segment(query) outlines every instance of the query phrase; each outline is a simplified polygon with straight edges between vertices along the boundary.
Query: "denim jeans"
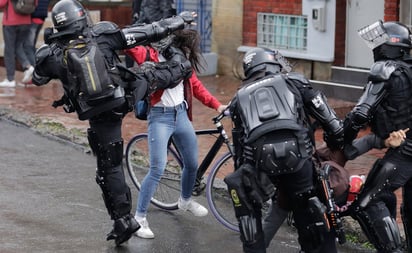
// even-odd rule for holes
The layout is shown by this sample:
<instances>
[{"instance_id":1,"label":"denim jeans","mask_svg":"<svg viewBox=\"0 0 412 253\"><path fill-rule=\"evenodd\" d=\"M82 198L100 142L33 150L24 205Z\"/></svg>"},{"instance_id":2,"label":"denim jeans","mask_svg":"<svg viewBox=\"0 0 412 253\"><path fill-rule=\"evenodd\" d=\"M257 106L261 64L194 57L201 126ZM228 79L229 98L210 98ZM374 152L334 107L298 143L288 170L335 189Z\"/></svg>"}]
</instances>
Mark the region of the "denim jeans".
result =
<instances>
[{"instance_id":1,"label":"denim jeans","mask_svg":"<svg viewBox=\"0 0 412 253\"><path fill-rule=\"evenodd\" d=\"M27 56L29 61L32 66L35 66L35 57L36 45L38 34L41 29L43 25L42 24L38 24L32 23L30 26L30 27L29 31L27 35L27 39L23 45L24 50Z\"/></svg>"},{"instance_id":2,"label":"denim jeans","mask_svg":"<svg viewBox=\"0 0 412 253\"><path fill-rule=\"evenodd\" d=\"M7 78L10 81L14 80L15 71L16 67L16 57L24 69L28 67L30 64L29 60L23 49L23 44L27 39L27 35L29 32L30 26L28 23L27 25L5 26L3 24L4 49L4 63L6 68L6 72Z\"/></svg>"},{"instance_id":3,"label":"denim jeans","mask_svg":"<svg viewBox=\"0 0 412 253\"><path fill-rule=\"evenodd\" d=\"M174 107L152 107L148 116L148 137L150 157L150 170L143 180L138 198L136 214L141 217L146 215L151 198L155 192L166 165L168 140L172 137L181 156L183 161L183 168L181 180L181 197L184 199L190 199L196 178L198 163L198 153L197 138L192 124L188 118L186 110L186 102Z\"/></svg>"}]
</instances>

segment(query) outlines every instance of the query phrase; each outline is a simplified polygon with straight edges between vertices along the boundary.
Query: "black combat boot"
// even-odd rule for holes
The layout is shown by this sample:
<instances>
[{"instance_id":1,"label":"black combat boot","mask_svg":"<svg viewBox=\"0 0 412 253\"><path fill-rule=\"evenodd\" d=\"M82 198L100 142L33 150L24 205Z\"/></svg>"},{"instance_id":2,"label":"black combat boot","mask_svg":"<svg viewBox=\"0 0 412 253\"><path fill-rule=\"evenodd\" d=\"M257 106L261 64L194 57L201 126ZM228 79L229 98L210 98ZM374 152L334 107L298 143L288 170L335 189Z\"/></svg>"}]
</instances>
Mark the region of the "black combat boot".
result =
<instances>
[{"instance_id":1,"label":"black combat boot","mask_svg":"<svg viewBox=\"0 0 412 253\"><path fill-rule=\"evenodd\" d=\"M115 220L113 225L113 229L107 236L107 240L113 240L114 238L116 246L118 246L124 242L130 239L134 232L136 232L140 227L134 217L130 214L129 214Z\"/></svg>"}]
</instances>

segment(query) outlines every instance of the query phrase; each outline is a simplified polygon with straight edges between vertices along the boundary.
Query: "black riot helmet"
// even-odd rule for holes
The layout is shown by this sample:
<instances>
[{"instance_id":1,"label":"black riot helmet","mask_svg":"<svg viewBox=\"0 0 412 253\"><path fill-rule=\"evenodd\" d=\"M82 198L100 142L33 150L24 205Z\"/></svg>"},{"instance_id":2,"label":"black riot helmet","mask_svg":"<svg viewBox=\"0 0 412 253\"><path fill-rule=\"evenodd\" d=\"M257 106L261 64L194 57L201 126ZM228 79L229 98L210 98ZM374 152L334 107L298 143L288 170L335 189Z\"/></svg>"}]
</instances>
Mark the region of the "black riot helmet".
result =
<instances>
[{"instance_id":1,"label":"black riot helmet","mask_svg":"<svg viewBox=\"0 0 412 253\"><path fill-rule=\"evenodd\" d=\"M410 55L411 41L411 34L409 29L404 25L400 23L396 22L384 22L383 26L388 36L385 42L381 45L373 49L374 60L377 61L381 60L394 59L399 59L406 55Z\"/></svg>"},{"instance_id":2,"label":"black riot helmet","mask_svg":"<svg viewBox=\"0 0 412 253\"><path fill-rule=\"evenodd\" d=\"M246 78L250 77L252 75L257 72L270 72L274 74L278 73L282 71L290 71L290 65L284 57L277 51L271 50L267 48L253 48L246 52L243 59L243 64L244 74Z\"/></svg>"},{"instance_id":3,"label":"black riot helmet","mask_svg":"<svg viewBox=\"0 0 412 253\"><path fill-rule=\"evenodd\" d=\"M81 3L75 0L61 0L55 4L52 9L52 20L55 29L59 32L65 31L67 32L71 32L79 34L87 27L88 23L87 14L85 8L81 4Z\"/></svg>"},{"instance_id":4,"label":"black riot helmet","mask_svg":"<svg viewBox=\"0 0 412 253\"><path fill-rule=\"evenodd\" d=\"M383 22L380 20L376 22L363 28L358 31L359 34L362 38L373 51L375 61L393 59L400 59L406 55L410 56L410 50L412 45L411 40L411 33L409 29L404 25L398 22Z\"/></svg>"},{"instance_id":5,"label":"black riot helmet","mask_svg":"<svg viewBox=\"0 0 412 253\"><path fill-rule=\"evenodd\" d=\"M382 24L384 28L389 37L385 43L385 44L393 46L408 48L411 48L411 33L409 29L405 25L398 22L386 22Z\"/></svg>"}]
</instances>

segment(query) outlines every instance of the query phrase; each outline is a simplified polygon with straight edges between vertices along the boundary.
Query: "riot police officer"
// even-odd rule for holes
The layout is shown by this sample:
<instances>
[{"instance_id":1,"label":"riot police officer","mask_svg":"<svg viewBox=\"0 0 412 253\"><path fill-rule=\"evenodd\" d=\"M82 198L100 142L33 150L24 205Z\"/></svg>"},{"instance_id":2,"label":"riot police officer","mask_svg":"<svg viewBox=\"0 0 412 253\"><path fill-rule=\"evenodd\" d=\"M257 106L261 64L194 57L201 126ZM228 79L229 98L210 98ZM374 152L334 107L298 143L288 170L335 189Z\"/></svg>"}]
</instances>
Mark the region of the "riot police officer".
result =
<instances>
[{"instance_id":1,"label":"riot police officer","mask_svg":"<svg viewBox=\"0 0 412 253\"><path fill-rule=\"evenodd\" d=\"M132 103L158 88L166 88L170 85L180 82L181 75L186 76L191 70L191 66L185 62L168 61L161 66L150 65L143 71L131 72L119 65L119 60L116 50L124 49L157 41L167 36L176 30L183 29L185 24L193 21L193 14L185 12L178 16L149 24L132 26L120 29L114 23L103 21L92 25L85 9L77 0L61 0L55 4L52 10L52 19L56 33L49 29L45 39L46 43L36 53L36 65L32 80L35 85L45 85L52 79L60 79L63 85L64 97L55 105L63 105L66 112L76 112L81 120L89 120L90 127L87 132L90 146L97 159L96 181L101 189L105 205L112 220L114 220L113 228L107 236L107 240L115 240L116 246L128 240L139 227L131 212L131 194L130 189L126 183L122 166L123 148L123 140L121 134L122 119L130 109L128 98L132 97ZM113 94L102 103L90 103L82 99L82 95L78 88L79 80L72 77L78 73L69 73L65 51L68 43L81 37L93 39L104 56L110 74L111 86L114 90ZM98 79L95 75L90 79ZM99 90L100 86L93 89Z\"/></svg>"},{"instance_id":2,"label":"riot police officer","mask_svg":"<svg viewBox=\"0 0 412 253\"><path fill-rule=\"evenodd\" d=\"M412 59L410 55L411 43L411 33L405 25L397 22L385 22L379 21L359 30L359 34L373 50L374 64L371 66L367 84L364 91L357 104L344 120L345 138L345 152L350 153L351 148L349 144L357 135L359 129L369 124L373 133L382 139L388 138L390 132L400 129L412 128L412 113L410 109L412 105L412 88L411 84L412 76ZM402 252L398 226L395 218L396 212L396 205L390 205L385 201L392 196L394 191L403 186L403 201L401 212L405 230L408 252L412 252L412 199L412 134L409 130L406 134L406 140L401 146L388 149L382 159L377 160L369 173L361 193L352 205L353 217L358 220L364 232L379 252Z\"/></svg>"},{"instance_id":3,"label":"riot police officer","mask_svg":"<svg viewBox=\"0 0 412 253\"><path fill-rule=\"evenodd\" d=\"M342 123L337 117L335 113L327 104L325 96L321 92L313 90L308 80L300 74L291 72L287 74L291 67L279 52L263 48L255 48L246 52L243 61L245 80L230 104L230 112L234 125L232 133L235 149L235 172L225 178L239 224L244 252L266 252L261 221L261 212L262 202L268 199L273 193L275 184L288 200L293 211L301 247L304 252L336 252L335 239L329 228L325 219L325 207L316 195L313 177L314 170L312 158L314 144L313 133L308 115L312 116L321 123L326 133L325 138L329 146L335 149L343 146L343 130Z\"/></svg>"}]
</instances>

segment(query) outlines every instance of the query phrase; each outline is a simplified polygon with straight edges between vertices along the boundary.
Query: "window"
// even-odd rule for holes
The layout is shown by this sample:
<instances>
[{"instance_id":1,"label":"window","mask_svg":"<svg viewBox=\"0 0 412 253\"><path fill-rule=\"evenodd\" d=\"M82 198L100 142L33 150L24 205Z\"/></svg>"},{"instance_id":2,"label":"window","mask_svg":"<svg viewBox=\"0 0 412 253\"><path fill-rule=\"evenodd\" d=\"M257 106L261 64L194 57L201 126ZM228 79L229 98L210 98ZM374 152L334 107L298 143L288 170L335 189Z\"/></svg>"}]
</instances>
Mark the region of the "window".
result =
<instances>
[{"instance_id":1,"label":"window","mask_svg":"<svg viewBox=\"0 0 412 253\"><path fill-rule=\"evenodd\" d=\"M307 50L307 17L305 16L284 15L280 14L264 13L257 13L257 47L266 47L301 52Z\"/></svg>"}]
</instances>

